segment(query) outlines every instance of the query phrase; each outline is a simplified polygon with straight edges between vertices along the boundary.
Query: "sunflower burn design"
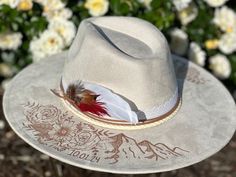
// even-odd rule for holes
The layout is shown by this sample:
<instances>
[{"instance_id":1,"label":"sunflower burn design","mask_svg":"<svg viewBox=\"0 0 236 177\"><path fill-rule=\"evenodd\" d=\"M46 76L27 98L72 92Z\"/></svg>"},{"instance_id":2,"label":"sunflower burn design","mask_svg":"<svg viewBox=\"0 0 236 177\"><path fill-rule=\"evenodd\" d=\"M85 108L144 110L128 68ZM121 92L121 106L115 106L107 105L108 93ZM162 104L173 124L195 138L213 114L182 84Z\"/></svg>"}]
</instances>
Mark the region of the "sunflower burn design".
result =
<instances>
[{"instance_id":1,"label":"sunflower burn design","mask_svg":"<svg viewBox=\"0 0 236 177\"><path fill-rule=\"evenodd\" d=\"M84 88L84 86L81 81L78 82L70 84L66 90L65 92L61 81L60 88L61 89L60 91L53 89L50 90L56 95L66 100L70 103L77 109L84 113L90 113L94 114L98 116L109 116L105 106L105 103L98 101L98 99L100 95L90 90Z\"/></svg>"}]
</instances>

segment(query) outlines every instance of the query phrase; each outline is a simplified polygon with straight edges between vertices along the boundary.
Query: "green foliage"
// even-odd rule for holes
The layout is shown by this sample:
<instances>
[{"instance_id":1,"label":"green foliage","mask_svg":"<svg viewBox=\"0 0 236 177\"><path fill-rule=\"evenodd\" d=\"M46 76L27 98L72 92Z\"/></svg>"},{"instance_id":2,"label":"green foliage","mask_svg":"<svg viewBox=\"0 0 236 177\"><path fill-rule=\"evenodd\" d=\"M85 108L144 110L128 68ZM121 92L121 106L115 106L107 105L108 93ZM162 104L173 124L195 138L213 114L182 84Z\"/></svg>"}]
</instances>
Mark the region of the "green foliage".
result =
<instances>
[{"instance_id":1,"label":"green foliage","mask_svg":"<svg viewBox=\"0 0 236 177\"><path fill-rule=\"evenodd\" d=\"M83 3L77 4L79 3L74 3L77 1L70 1L69 0L68 5L73 12L73 15L71 20L73 21L76 26L79 26L79 24L82 20L87 18L90 17L90 16L87 9L85 8Z\"/></svg>"},{"instance_id":2,"label":"green foliage","mask_svg":"<svg viewBox=\"0 0 236 177\"><path fill-rule=\"evenodd\" d=\"M19 31L26 32L26 35L32 38L34 36L39 34L37 33L44 31L47 26L47 22L45 18L46 17L42 17L42 10L39 5L35 4L32 10L26 12L20 11L16 10L18 9L13 9L6 5L1 5L0 8L0 33L6 32L9 31Z\"/></svg>"},{"instance_id":3,"label":"green foliage","mask_svg":"<svg viewBox=\"0 0 236 177\"><path fill-rule=\"evenodd\" d=\"M19 13L16 9L12 9L8 6L7 5L3 5L1 6L0 7L0 32L5 32L9 30L10 29L14 31L16 31L18 30L18 26L21 24L22 24L23 19L19 17Z\"/></svg>"},{"instance_id":4,"label":"green foliage","mask_svg":"<svg viewBox=\"0 0 236 177\"><path fill-rule=\"evenodd\" d=\"M140 6L140 5L137 1L131 0L110 0L110 4L111 14L114 15L120 16L123 15L123 16L132 15L137 13Z\"/></svg>"},{"instance_id":5,"label":"green foliage","mask_svg":"<svg viewBox=\"0 0 236 177\"><path fill-rule=\"evenodd\" d=\"M161 30L166 30L173 25L175 19L175 15L171 1L172 0L159 1L161 0L153 0L151 3L151 9L153 10L146 11L143 13L139 15L139 17L151 22Z\"/></svg>"},{"instance_id":6,"label":"green foliage","mask_svg":"<svg viewBox=\"0 0 236 177\"><path fill-rule=\"evenodd\" d=\"M23 37L22 40L22 45L16 51L12 50L8 50L2 51L0 50L1 55L0 56L0 62L3 62L13 66L18 69L18 71L32 62L32 57L29 51L29 44L32 39L47 28L48 23L45 17L42 16L42 7L35 3L32 9L28 11L18 11L17 9L13 9L6 5L1 5L0 8L0 33L15 32L21 32Z\"/></svg>"},{"instance_id":7,"label":"green foliage","mask_svg":"<svg viewBox=\"0 0 236 177\"><path fill-rule=\"evenodd\" d=\"M196 19L193 22L186 26L186 31L188 34L191 41L194 41L201 45L202 44L208 39L212 39L216 38L218 39L221 33L219 29L214 25L212 24L212 20L214 16L214 9L211 8L201 1L197 1L198 9L198 15Z\"/></svg>"},{"instance_id":8,"label":"green foliage","mask_svg":"<svg viewBox=\"0 0 236 177\"><path fill-rule=\"evenodd\" d=\"M233 71L231 75L230 80L234 83L232 84L236 85L236 54L232 55L229 57L230 59L232 70Z\"/></svg>"},{"instance_id":9,"label":"green foliage","mask_svg":"<svg viewBox=\"0 0 236 177\"><path fill-rule=\"evenodd\" d=\"M171 25L172 27L175 17L175 15L173 9L173 5L171 4L171 0L164 0L166 1L160 0L153 0L151 3L150 8L145 7L144 4L141 3L136 0L110 0L110 8L109 15L114 15L121 16L119 15L128 16L136 16L145 20L149 21L155 25L160 29L163 30L168 29Z\"/></svg>"}]
</instances>

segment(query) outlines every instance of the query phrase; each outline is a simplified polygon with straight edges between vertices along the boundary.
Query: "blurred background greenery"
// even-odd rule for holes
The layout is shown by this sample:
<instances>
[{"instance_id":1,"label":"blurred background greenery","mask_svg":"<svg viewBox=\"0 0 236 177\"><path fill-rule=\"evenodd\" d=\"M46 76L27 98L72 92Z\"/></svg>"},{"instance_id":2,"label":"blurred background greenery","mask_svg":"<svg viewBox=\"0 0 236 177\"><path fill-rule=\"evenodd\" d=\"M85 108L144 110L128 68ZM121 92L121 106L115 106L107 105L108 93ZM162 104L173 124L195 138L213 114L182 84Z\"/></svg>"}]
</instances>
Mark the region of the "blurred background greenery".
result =
<instances>
[{"instance_id":1,"label":"blurred background greenery","mask_svg":"<svg viewBox=\"0 0 236 177\"><path fill-rule=\"evenodd\" d=\"M84 19L93 16L108 16L112 15L121 16L132 16L141 18L151 22L162 31L168 40L172 53L182 56L205 68L211 72L223 82L236 98L236 3L231 0L83 0L0 0L0 79L2 87L5 89L14 75L30 63L39 61L50 55L60 52L69 48L76 34L77 28L80 22Z\"/></svg>"}]
</instances>

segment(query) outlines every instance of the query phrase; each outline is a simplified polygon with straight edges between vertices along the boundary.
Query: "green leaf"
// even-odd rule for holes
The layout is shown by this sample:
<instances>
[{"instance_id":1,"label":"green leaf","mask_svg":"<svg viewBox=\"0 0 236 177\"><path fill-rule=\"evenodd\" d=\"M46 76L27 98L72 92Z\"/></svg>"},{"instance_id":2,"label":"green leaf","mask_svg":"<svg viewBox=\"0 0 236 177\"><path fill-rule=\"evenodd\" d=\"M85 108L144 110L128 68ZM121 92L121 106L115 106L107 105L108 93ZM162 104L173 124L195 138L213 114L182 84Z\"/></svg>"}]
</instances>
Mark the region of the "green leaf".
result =
<instances>
[{"instance_id":1,"label":"green leaf","mask_svg":"<svg viewBox=\"0 0 236 177\"><path fill-rule=\"evenodd\" d=\"M129 5L125 3L121 3L119 7L119 12L122 16L122 13L124 15L129 13L130 9Z\"/></svg>"},{"instance_id":2,"label":"green leaf","mask_svg":"<svg viewBox=\"0 0 236 177\"><path fill-rule=\"evenodd\" d=\"M151 5L152 8L154 9L158 9L161 5L163 1L159 0L152 0Z\"/></svg>"},{"instance_id":3,"label":"green leaf","mask_svg":"<svg viewBox=\"0 0 236 177\"><path fill-rule=\"evenodd\" d=\"M113 12L115 15L119 14L119 5L120 1L118 0L110 0L110 7Z\"/></svg>"},{"instance_id":4,"label":"green leaf","mask_svg":"<svg viewBox=\"0 0 236 177\"><path fill-rule=\"evenodd\" d=\"M38 35L39 33L44 31L47 27L48 23L45 17L32 17L29 21L25 21L23 28L23 32L24 30L26 35L29 39L32 39L33 37Z\"/></svg>"},{"instance_id":5,"label":"green leaf","mask_svg":"<svg viewBox=\"0 0 236 177\"><path fill-rule=\"evenodd\" d=\"M17 23L13 22L11 24L11 29L12 27L13 31L18 31L19 27L19 25Z\"/></svg>"},{"instance_id":6,"label":"green leaf","mask_svg":"<svg viewBox=\"0 0 236 177\"><path fill-rule=\"evenodd\" d=\"M111 14L114 15L124 15L124 16L137 14L140 7L140 5L137 1L129 0L111 0L110 3Z\"/></svg>"},{"instance_id":7,"label":"green leaf","mask_svg":"<svg viewBox=\"0 0 236 177\"><path fill-rule=\"evenodd\" d=\"M161 30L165 31L166 30L172 26L173 26L175 18L175 15L172 9L172 5L169 0L163 1L157 0L153 0L151 4L152 10L148 11L144 11L144 13L143 14L139 14L139 17L151 22Z\"/></svg>"},{"instance_id":8,"label":"green leaf","mask_svg":"<svg viewBox=\"0 0 236 177\"><path fill-rule=\"evenodd\" d=\"M231 65L232 71L231 70L231 75L229 79L231 80L234 85L234 89L236 86L236 54L234 54L229 57Z\"/></svg>"}]
</instances>

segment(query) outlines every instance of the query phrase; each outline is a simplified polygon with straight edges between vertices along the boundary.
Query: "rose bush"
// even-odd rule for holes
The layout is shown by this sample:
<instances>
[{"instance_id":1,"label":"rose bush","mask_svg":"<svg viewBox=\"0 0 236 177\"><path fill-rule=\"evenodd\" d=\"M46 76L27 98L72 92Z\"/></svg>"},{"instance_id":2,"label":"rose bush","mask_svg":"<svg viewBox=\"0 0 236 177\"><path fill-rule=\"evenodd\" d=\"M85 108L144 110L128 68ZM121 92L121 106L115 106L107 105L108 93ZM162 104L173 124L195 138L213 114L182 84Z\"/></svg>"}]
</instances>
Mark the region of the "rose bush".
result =
<instances>
[{"instance_id":1,"label":"rose bush","mask_svg":"<svg viewBox=\"0 0 236 177\"><path fill-rule=\"evenodd\" d=\"M76 33L76 29L82 20L91 16L103 16L107 15L126 16L133 16L144 19L151 22L162 31L169 41L172 53L183 56L201 66L206 68L222 81L232 92L235 92L236 80L236 3L231 0L83 0L0 0L0 74L3 87L6 87L11 78L24 67L33 62L37 62L45 57L69 48Z\"/></svg>"}]
</instances>

